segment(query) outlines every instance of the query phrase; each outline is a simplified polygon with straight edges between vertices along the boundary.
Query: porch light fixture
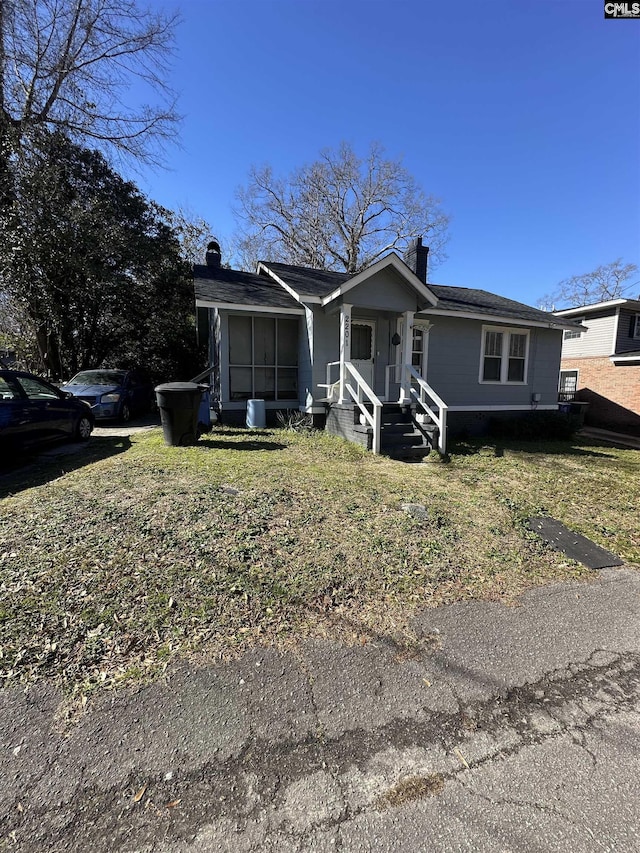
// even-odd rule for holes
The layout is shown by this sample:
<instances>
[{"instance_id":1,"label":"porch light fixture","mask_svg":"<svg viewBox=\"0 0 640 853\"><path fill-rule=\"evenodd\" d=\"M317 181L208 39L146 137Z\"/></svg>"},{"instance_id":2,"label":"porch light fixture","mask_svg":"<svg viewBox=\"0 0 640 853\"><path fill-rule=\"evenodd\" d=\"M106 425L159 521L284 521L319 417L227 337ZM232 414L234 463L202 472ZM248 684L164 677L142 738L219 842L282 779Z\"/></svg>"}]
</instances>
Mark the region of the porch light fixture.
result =
<instances>
[{"instance_id":1,"label":"porch light fixture","mask_svg":"<svg viewBox=\"0 0 640 853\"><path fill-rule=\"evenodd\" d=\"M391 343L393 346L397 346L401 343L401 339L400 335L396 332L397 333L394 333L391 339Z\"/></svg>"}]
</instances>

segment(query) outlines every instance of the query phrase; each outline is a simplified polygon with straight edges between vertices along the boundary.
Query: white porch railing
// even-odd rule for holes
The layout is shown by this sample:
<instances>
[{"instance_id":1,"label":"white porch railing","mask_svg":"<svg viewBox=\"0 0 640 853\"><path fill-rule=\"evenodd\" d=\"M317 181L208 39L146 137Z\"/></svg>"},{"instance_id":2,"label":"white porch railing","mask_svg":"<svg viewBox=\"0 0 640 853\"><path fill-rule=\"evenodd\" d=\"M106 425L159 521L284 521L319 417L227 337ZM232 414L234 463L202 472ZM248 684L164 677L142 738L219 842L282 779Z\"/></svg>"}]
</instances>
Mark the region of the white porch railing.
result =
<instances>
[{"instance_id":1,"label":"white porch railing","mask_svg":"<svg viewBox=\"0 0 640 853\"><path fill-rule=\"evenodd\" d=\"M366 422L373 428L373 444L372 449L374 454L379 454L381 445L381 425L382 403L371 388L351 362L344 362L345 373L343 386L358 406ZM372 411L368 410L364 404L364 395L372 406ZM345 374L349 374L356 384L354 389Z\"/></svg>"},{"instance_id":2,"label":"white porch railing","mask_svg":"<svg viewBox=\"0 0 640 853\"><path fill-rule=\"evenodd\" d=\"M335 393L339 392L339 399L344 399L347 394L352 398L358 407L365 422L372 428L373 438L372 451L376 454L380 454L381 438L382 402L361 375L351 362L344 362L344 370L337 381L331 382L331 376L332 368L336 366L340 367L341 361L326 364L326 384L319 386L327 389L327 400L335 402ZM371 405L372 411L368 410L364 400Z\"/></svg>"},{"instance_id":3,"label":"white porch railing","mask_svg":"<svg viewBox=\"0 0 640 853\"><path fill-rule=\"evenodd\" d=\"M390 400L390 376L392 371L396 371L396 382L398 368L406 372L404 378L409 379L406 383L409 388L409 392L416 405L416 411L426 415L438 428L439 432L438 441L438 450L443 456L446 452L446 435L448 406L415 369L412 365L392 364L386 367L385 388L386 399ZM437 408L437 414L433 411L432 404ZM405 382L401 382L402 387Z\"/></svg>"},{"instance_id":4,"label":"white porch railing","mask_svg":"<svg viewBox=\"0 0 640 853\"><path fill-rule=\"evenodd\" d=\"M341 380L340 377L335 381L332 382L332 369L335 367L340 365L340 361L335 361L326 364L326 383L321 383L317 386L326 390L326 400L329 402L336 402L339 397Z\"/></svg>"}]
</instances>

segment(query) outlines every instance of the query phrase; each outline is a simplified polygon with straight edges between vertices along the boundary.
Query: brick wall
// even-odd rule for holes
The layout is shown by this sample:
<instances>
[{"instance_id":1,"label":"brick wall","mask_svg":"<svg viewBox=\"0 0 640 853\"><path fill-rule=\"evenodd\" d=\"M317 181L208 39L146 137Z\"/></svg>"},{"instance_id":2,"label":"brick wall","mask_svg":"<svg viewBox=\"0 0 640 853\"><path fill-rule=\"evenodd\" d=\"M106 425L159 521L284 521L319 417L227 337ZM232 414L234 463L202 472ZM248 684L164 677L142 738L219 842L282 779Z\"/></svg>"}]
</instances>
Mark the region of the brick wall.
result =
<instances>
[{"instance_id":1,"label":"brick wall","mask_svg":"<svg viewBox=\"0 0 640 853\"><path fill-rule=\"evenodd\" d=\"M372 432L371 428L360 425L359 412L354 405L333 404L329 407L326 418L325 428L329 433L339 436L371 450L372 446Z\"/></svg>"},{"instance_id":2,"label":"brick wall","mask_svg":"<svg viewBox=\"0 0 640 853\"><path fill-rule=\"evenodd\" d=\"M586 416L586 423L604 428L623 429L640 435L640 364L613 364L608 356L576 359L562 358L561 370L578 370L578 377L576 399L590 403Z\"/></svg>"}]
</instances>

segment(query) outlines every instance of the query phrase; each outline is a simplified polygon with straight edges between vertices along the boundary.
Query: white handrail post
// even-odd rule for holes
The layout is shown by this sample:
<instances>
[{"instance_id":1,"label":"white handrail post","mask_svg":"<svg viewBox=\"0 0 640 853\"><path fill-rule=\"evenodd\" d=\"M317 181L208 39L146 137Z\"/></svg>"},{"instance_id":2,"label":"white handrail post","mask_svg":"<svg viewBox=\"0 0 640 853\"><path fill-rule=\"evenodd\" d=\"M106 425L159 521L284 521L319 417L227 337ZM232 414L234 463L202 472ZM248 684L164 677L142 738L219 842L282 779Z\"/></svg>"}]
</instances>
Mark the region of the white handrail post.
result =
<instances>
[{"instance_id":1,"label":"white handrail post","mask_svg":"<svg viewBox=\"0 0 640 853\"><path fill-rule=\"evenodd\" d=\"M447 407L442 407L440 414L439 434L438 443L438 447L439 451L442 456L446 455L447 435L446 437L447 429Z\"/></svg>"},{"instance_id":2,"label":"white handrail post","mask_svg":"<svg viewBox=\"0 0 640 853\"><path fill-rule=\"evenodd\" d=\"M365 422L372 428L372 452L380 454L381 441L382 403L373 390L350 362L344 362L345 374L349 374L355 381L355 389L350 382L345 382L345 390L357 405ZM373 411L368 410L364 402L364 395L372 405Z\"/></svg>"},{"instance_id":3,"label":"white handrail post","mask_svg":"<svg viewBox=\"0 0 640 853\"><path fill-rule=\"evenodd\" d=\"M380 454L381 444L381 413L382 409L381 405L374 403L373 420L373 444L372 449L374 454Z\"/></svg>"},{"instance_id":4,"label":"white handrail post","mask_svg":"<svg viewBox=\"0 0 640 853\"><path fill-rule=\"evenodd\" d=\"M341 306L340 315L340 388L339 403L344 404L347 400L347 394L345 386L347 381L345 363L351 362L351 305L345 303Z\"/></svg>"},{"instance_id":5,"label":"white handrail post","mask_svg":"<svg viewBox=\"0 0 640 853\"><path fill-rule=\"evenodd\" d=\"M411 384L411 379L409 374L408 367L411 363L412 359L413 339L413 328L414 312L406 311L403 315L403 332L402 369L400 393L400 404L410 402L411 396L410 388Z\"/></svg>"}]
</instances>

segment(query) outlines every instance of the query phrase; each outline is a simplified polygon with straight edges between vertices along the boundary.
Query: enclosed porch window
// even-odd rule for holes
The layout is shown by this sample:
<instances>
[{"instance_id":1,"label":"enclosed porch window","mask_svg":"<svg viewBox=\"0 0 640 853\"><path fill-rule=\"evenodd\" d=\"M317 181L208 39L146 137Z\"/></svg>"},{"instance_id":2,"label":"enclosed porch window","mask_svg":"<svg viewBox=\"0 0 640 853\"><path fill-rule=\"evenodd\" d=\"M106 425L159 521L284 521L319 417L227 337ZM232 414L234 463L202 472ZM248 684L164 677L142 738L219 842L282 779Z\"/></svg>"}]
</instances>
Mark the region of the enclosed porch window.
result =
<instances>
[{"instance_id":1,"label":"enclosed porch window","mask_svg":"<svg viewBox=\"0 0 640 853\"><path fill-rule=\"evenodd\" d=\"M237 401L255 398L267 400L298 400L298 319L253 316L231 315L229 319L229 366L230 400Z\"/></svg>"}]
</instances>

